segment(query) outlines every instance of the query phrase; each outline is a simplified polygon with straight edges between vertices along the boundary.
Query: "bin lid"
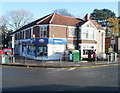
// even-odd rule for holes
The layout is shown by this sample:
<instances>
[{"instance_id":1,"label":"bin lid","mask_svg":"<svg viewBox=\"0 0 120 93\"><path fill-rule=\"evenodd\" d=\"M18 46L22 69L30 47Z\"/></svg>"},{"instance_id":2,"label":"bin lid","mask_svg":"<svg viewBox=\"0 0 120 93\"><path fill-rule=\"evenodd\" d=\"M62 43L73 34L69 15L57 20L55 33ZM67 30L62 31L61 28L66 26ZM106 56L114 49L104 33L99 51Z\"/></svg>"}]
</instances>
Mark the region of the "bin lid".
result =
<instances>
[{"instance_id":1,"label":"bin lid","mask_svg":"<svg viewBox=\"0 0 120 93\"><path fill-rule=\"evenodd\" d=\"M73 53L79 52L79 50L67 49L69 50L64 51L66 52L71 51Z\"/></svg>"},{"instance_id":2,"label":"bin lid","mask_svg":"<svg viewBox=\"0 0 120 93\"><path fill-rule=\"evenodd\" d=\"M74 52L79 52L79 50L74 50L71 52L76 53Z\"/></svg>"}]
</instances>

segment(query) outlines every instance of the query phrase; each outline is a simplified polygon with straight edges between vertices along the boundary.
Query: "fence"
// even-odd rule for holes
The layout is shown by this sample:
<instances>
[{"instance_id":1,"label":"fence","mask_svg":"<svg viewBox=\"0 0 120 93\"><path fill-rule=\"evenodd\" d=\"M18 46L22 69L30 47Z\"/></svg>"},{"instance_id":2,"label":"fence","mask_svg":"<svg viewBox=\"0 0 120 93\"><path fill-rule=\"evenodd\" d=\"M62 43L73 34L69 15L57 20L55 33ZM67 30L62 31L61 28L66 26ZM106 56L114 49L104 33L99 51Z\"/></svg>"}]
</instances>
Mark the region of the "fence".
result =
<instances>
[{"instance_id":1,"label":"fence","mask_svg":"<svg viewBox=\"0 0 120 93\"><path fill-rule=\"evenodd\" d=\"M74 61L70 60L69 56L61 57L58 58L58 60L44 60L44 58L41 60L36 60L24 57L17 55L13 56L15 57L11 56L4 56L6 57L1 60L5 59L3 60L6 60L1 64L7 64L5 63L10 64L22 64L27 66L31 66L29 65L34 66L83 66L84 65L85 66L92 65L107 64L117 63L119 60L118 61L114 61L110 60L110 55L107 55L107 59L102 61L97 61L99 60L95 61L89 61L91 62L87 61Z\"/></svg>"},{"instance_id":2,"label":"fence","mask_svg":"<svg viewBox=\"0 0 120 93\"><path fill-rule=\"evenodd\" d=\"M1 64L12 63L14 62L14 57L11 55L0 55L0 62Z\"/></svg>"},{"instance_id":3,"label":"fence","mask_svg":"<svg viewBox=\"0 0 120 93\"><path fill-rule=\"evenodd\" d=\"M36 59L32 59L20 56L21 57L16 56L15 59L16 64L17 63L29 65L36 65L37 64L39 66L56 66L69 65L75 65L79 62L72 62L68 60L63 60L63 58L61 57L57 58L57 60L53 60L51 59L55 59L53 55L50 59L52 60L45 60L45 58L44 56L42 60L37 60L37 57ZM68 57L65 58L68 59ZM56 57L56 56L55 55L55 57Z\"/></svg>"}]
</instances>

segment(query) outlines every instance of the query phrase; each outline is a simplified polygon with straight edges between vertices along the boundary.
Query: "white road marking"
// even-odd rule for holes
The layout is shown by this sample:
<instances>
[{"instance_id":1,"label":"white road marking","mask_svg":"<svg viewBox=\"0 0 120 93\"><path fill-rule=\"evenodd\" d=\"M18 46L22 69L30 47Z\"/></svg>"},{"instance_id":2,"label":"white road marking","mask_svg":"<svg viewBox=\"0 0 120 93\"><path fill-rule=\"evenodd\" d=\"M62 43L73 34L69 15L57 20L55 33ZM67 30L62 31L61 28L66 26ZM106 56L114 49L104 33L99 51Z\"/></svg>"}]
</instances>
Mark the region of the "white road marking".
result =
<instances>
[{"instance_id":1,"label":"white road marking","mask_svg":"<svg viewBox=\"0 0 120 93\"><path fill-rule=\"evenodd\" d=\"M54 69L53 72L58 72L68 69L66 68L62 68L58 69Z\"/></svg>"},{"instance_id":2,"label":"white road marking","mask_svg":"<svg viewBox=\"0 0 120 93\"><path fill-rule=\"evenodd\" d=\"M67 71L71 71L77 68L61 68L59 69L50 69L52 70L48 73L58 72Z\"/></svg>"},{"instance_id":3,"label":"white road marking","mask_svg":"<svg viewBox=\"0 0 120 93\"><path fill-rule=\"evenodd\" d=\"M77 68L71 68L69 69L67 70L69 71L71 71Z\"/></svg>"}]
</instances>

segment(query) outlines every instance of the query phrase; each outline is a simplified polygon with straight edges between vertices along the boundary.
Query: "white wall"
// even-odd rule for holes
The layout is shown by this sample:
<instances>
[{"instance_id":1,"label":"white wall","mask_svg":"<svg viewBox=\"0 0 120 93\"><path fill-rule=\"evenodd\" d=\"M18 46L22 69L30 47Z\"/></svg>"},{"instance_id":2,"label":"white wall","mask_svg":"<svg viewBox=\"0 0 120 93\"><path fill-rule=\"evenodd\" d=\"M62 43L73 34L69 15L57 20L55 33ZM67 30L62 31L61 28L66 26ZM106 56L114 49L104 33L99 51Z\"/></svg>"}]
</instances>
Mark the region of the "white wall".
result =
<instances>
[{"instance_id":1,"label":"white wall","mask_svg":"<svg viewBox=\"0 0 120 93\"><path fill-rule=\"evenodd\" d=\"M99 53L103 52L104 54L105 50L105 31L103 30L97 30L96 33L96 40L97 42L96 47L97 53Z\"/></svg>"},{"instance_id":2,"label":"white wall","mask_svg":"<svg viewBox=\"0 0 120 93\"><path fill-rule=\"evenodd\" d=\"M48 58L51 59L60 59L58 58L62 57L63 54L65 50L65 45L59 45L55 44L57 45L49 44L48 45Z\"/></svg>"}]
</instances>

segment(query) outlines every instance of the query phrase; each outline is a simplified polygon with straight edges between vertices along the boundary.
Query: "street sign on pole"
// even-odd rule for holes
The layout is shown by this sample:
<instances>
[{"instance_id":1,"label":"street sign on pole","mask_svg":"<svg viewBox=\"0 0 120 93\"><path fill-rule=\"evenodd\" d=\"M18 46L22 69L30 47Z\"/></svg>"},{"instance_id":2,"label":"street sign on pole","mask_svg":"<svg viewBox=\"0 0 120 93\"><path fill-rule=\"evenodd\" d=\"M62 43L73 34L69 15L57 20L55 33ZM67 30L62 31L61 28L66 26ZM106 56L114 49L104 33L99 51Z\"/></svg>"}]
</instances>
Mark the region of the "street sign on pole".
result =
<instances>
[{"instance_id":1,"label":"street sign on pole","mask_svg":"<svg viewBox=\"0 0 120 93\"><path fill-rule=\"evenodd\" d=\"M114 49L115 41L115 37L112 33L110 40L111 46L112 44L113 51L114 53Z\"/></svg>"},{"instance_id":2,"label":"street sign on pole","mask_svg":"<svg viewBox=\"0 0 120 93\"><path fill-rule=\"evenodd\" d=\"M115 36L113 35L111 35L111 43L112 45L115 44Z\"/></svg>"}]
</instances>

